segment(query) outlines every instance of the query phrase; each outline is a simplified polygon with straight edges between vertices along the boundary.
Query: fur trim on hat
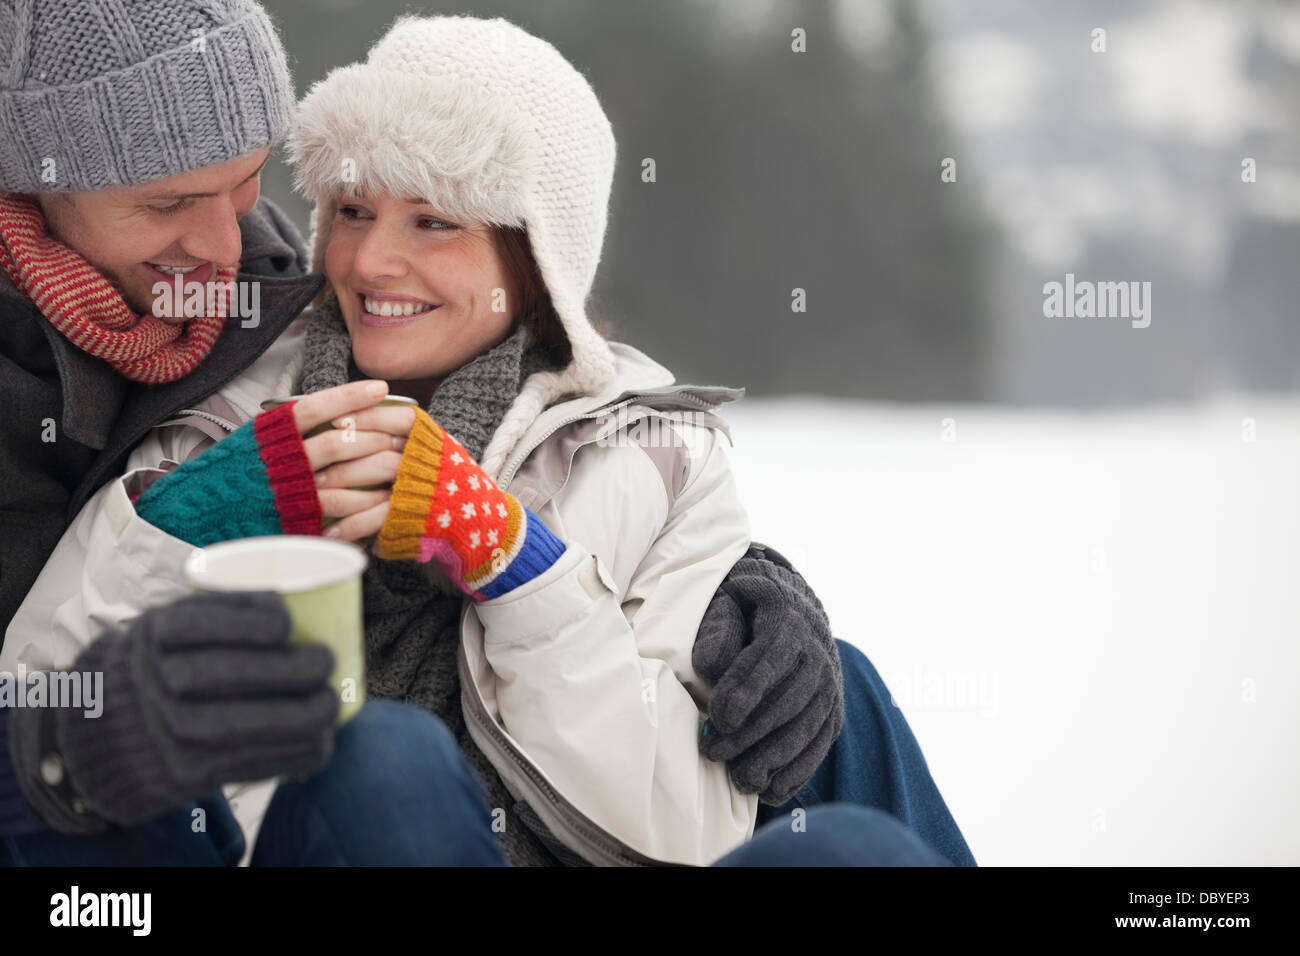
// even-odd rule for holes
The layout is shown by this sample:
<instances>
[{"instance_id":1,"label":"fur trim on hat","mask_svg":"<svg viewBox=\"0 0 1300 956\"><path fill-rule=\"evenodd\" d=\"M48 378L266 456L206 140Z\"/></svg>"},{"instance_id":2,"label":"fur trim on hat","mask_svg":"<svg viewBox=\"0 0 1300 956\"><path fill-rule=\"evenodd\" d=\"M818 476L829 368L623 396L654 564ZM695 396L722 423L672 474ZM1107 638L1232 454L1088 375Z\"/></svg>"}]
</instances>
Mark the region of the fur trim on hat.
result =
<instances>
[{"instance_id":1,"label":"fur trim on hat","mask_svg":"<svg viewBox=\"0 0 1300 956\"><path fill-rule=\"evenodd\" d=\"M318 204L313 243L313 271L324 272L324 251L340 197L367 191L423 200L456 221L511 227L524 226L533 150L526 119L500 98L468 86L358 64L338 69L314 86L301 105L299 118L287 144L297 188Z\"/></svg>"}]
</instances>

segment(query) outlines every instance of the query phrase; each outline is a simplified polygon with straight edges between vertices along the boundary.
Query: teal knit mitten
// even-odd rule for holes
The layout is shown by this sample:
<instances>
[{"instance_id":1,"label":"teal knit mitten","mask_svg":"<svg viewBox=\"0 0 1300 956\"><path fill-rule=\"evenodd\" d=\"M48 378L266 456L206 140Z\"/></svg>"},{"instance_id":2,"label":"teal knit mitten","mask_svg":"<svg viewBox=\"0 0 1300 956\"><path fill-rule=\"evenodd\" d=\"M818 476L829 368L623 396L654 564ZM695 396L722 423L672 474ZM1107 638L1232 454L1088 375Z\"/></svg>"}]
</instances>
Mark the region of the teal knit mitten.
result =
<instances>
[{"instance_id":1,"label":"teal knit mitten","mask_svg":"<svg viewBox=\"0 0 1300 956\"><path fill-rule=\"evenodd\" d=\"M136 512L145 520L169 534L198 547L222 541L272 534L320 534L322 513L313 472L297 428L291 401L256 417L223 440L158 479L135 500Z\"/></svg>"}]
</instances>

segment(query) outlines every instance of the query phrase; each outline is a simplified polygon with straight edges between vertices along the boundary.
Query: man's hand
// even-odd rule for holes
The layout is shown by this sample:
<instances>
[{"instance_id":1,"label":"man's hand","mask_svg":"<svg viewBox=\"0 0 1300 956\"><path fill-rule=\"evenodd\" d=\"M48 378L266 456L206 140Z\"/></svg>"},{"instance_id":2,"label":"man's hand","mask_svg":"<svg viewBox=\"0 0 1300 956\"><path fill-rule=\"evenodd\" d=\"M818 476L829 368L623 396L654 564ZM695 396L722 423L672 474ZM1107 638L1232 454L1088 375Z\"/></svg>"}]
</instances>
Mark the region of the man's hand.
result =
<instances>
[{"instance_id":1,"label":"man's hand","mask_svg":"<svg viewBox=\"0 0 1300 956\"><path fill-rule=\"evenodd\" d=\"M810 778L829 752L843 725L843 681L839 656L822 603L799 573L779 553L756 543L731 569L705 612L691 656L696 673L713 684L708 719L700 742L701 752L709 759L727 762L734 783L744 793L758 793L763 802L778 806L788 801Z\"/></svg>"},{"instance_id":2,"label":"man's hand","mask_svg":"<svg viewBox=\"0 0 1300 956\"><path fill-rule=\"evenodd\" d=\"M134 826L229 784L318 771L331 757L339 700L328 682L335 661L324 645L289 642L290 619L281 599L263 592L193 596L145 613L124 631L106 634L83 651L71 669L82 673L103 674L101 716L89 717L81 709L43 708L15 711L10 718L11 755L27 800L53 828L68 833L100 833L108 823Z\"/></svg>"}]
</instances>

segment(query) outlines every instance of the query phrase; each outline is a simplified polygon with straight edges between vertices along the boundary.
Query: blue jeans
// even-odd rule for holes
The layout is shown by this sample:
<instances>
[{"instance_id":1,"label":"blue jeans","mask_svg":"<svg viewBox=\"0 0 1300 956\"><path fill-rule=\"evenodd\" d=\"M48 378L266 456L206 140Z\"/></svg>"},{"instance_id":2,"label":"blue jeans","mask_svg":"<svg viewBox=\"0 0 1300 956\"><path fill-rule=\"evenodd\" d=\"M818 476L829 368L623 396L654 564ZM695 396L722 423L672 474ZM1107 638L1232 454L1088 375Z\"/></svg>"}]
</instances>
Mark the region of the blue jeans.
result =
<instances>
[{"instance_id":1,"label":"blue jeans","mask_svg":"<svg viewBox=\"0 0 1300 956\"><path fill-rule=\"evenodd\" d=\"M853 804L886 812L957 866L976 866L976 862L931 776L919 746L900 709L891 704L891 694L873 665L859 648L837 639L844 680L845 718L842 733L811 779L785 804L776 808L760 802L756 829L775 819L788 820L792 810L832 802Z\"/></svg>"},{"instance_id":2,"label":"blue jeans","mask_svg":"<svg viewBox=\"0 0 1300 956\"><path fill-rule=\"evenodd\" d=\"M369 701L359 714L336 732L334 755L326 768L306 780L281 783L268 806L251 861L252 865L463 865L505 863L488 824L489 813L479 780L446 725L425 710L389 701ZM190 804L138 826L111 829L97 836L68 836L51 831L0 840L0 864L70 866L236 866L245 852L244 837L224 798L219 794Z\"/></svg>"},{"instance_id":3,"label":"blue jeans","mask_svg":"<svg viewBox=\"0 0 1300 956\"><path fill-rule=\"evenodd\" d=\"M946 866L953 865L890 815L880 810L846 803L822 803L811 808L795 824L794 819L771 819L756 830L750 840L712 864L719 867L776 866Z\"/></svg>"},{"instance_id":4,"label":"blue jeans","mask_svg":"<svg viewBox=\"0 0 1300 956\"><path fill-rule=\"evenodd\" d=\"M372 701L337 733L335 753L328 767L306 781L284 783L277 789L265 816L251 862L255 865L345 865L349 864L506 865L489 826L490 815L479 780L444 723L426 712L394 702ZM974 860L939 793L908 725L869 660L853 646L838 641L845 681L844 731L810 781L782 808L760 804L754 838L714 863L721 866L824 865L974 865ZM51 832L0 840L0 865L236 865L245 851L243 834L223 798L218 794L136 827L116 828L94 837L71 837ZM193 823L200 808L206 817L206 828L195 833ZM799 807L808 811L798 819L790 814Z\"/></svg>"},{"instance_id":5,"label":"blue jeans","mask_svg":"<svg viewBox=\"0 0 1300 956\"><path fill-rule=\"evenodd\" d=\"M435 865L508 866L491 830L489 809L479 779L443 722L421 711L422 721L408 718L402 705L368 703L364 712L380 707L392 717L367 729L375 732L353 735L347 747L340 732L340 747L330 769L305 783L282 784L273 798L252 858L252 865L329 865L403 863ZM951 865L894 817L877 809L838 803L812 807L796 827L789 819L775 819L756 831L752 840L715 862L715 866L804 866ZM419 724L419 734L410 734L410 724ZM340 760L347 772L334 770ZM422 755L437 753L432 762Z\"/></svg>"}]
</instances>

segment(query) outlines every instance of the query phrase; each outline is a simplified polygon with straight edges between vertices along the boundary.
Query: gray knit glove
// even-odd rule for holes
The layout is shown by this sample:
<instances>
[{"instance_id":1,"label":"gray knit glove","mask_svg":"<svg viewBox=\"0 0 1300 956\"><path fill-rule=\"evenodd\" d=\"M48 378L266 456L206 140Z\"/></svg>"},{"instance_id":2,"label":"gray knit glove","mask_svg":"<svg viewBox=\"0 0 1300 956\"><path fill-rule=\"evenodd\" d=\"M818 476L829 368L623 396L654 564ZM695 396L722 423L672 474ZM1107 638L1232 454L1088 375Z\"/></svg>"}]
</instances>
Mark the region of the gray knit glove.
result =
<instances>
[{"instance_id":1,"label":"gray knit glove","mask_svg":"<svg viewBox=\"0 0 1300 956\"><path fill-rule=\"evenodd\" d=\"M328 682L334 655L324 645L289 643L290 619L282 601L268 592L192 596L145 613L124 631L108 633L83 650L72 671L103 674L101 716L87 717L83 708L42 708L14 711L10 720L11 754L24 795L52 828L70 834L101 833L110 823L127 826L145 822L229 783L256 781L284 774L309 774L324 766L331 755L339 701Z\"/></svg>"},{"instance_id":2,"label":"gray knit glove","mask_svg":"<svg viewBox=\"0 0 1300 956\"><path fill-rule=\"evenodd\" d=\"M708 719L702 728L701 751L708 759L727 762L733 782L743 793L758 793L762 802L776 806L786 803L812 776L841 732L844 717L843 680L839 655L824 608L805 580L779 552L755 543L727 574L704 615L691 656L695 672L713 684Z\"/></svg>"}]
</instances>

